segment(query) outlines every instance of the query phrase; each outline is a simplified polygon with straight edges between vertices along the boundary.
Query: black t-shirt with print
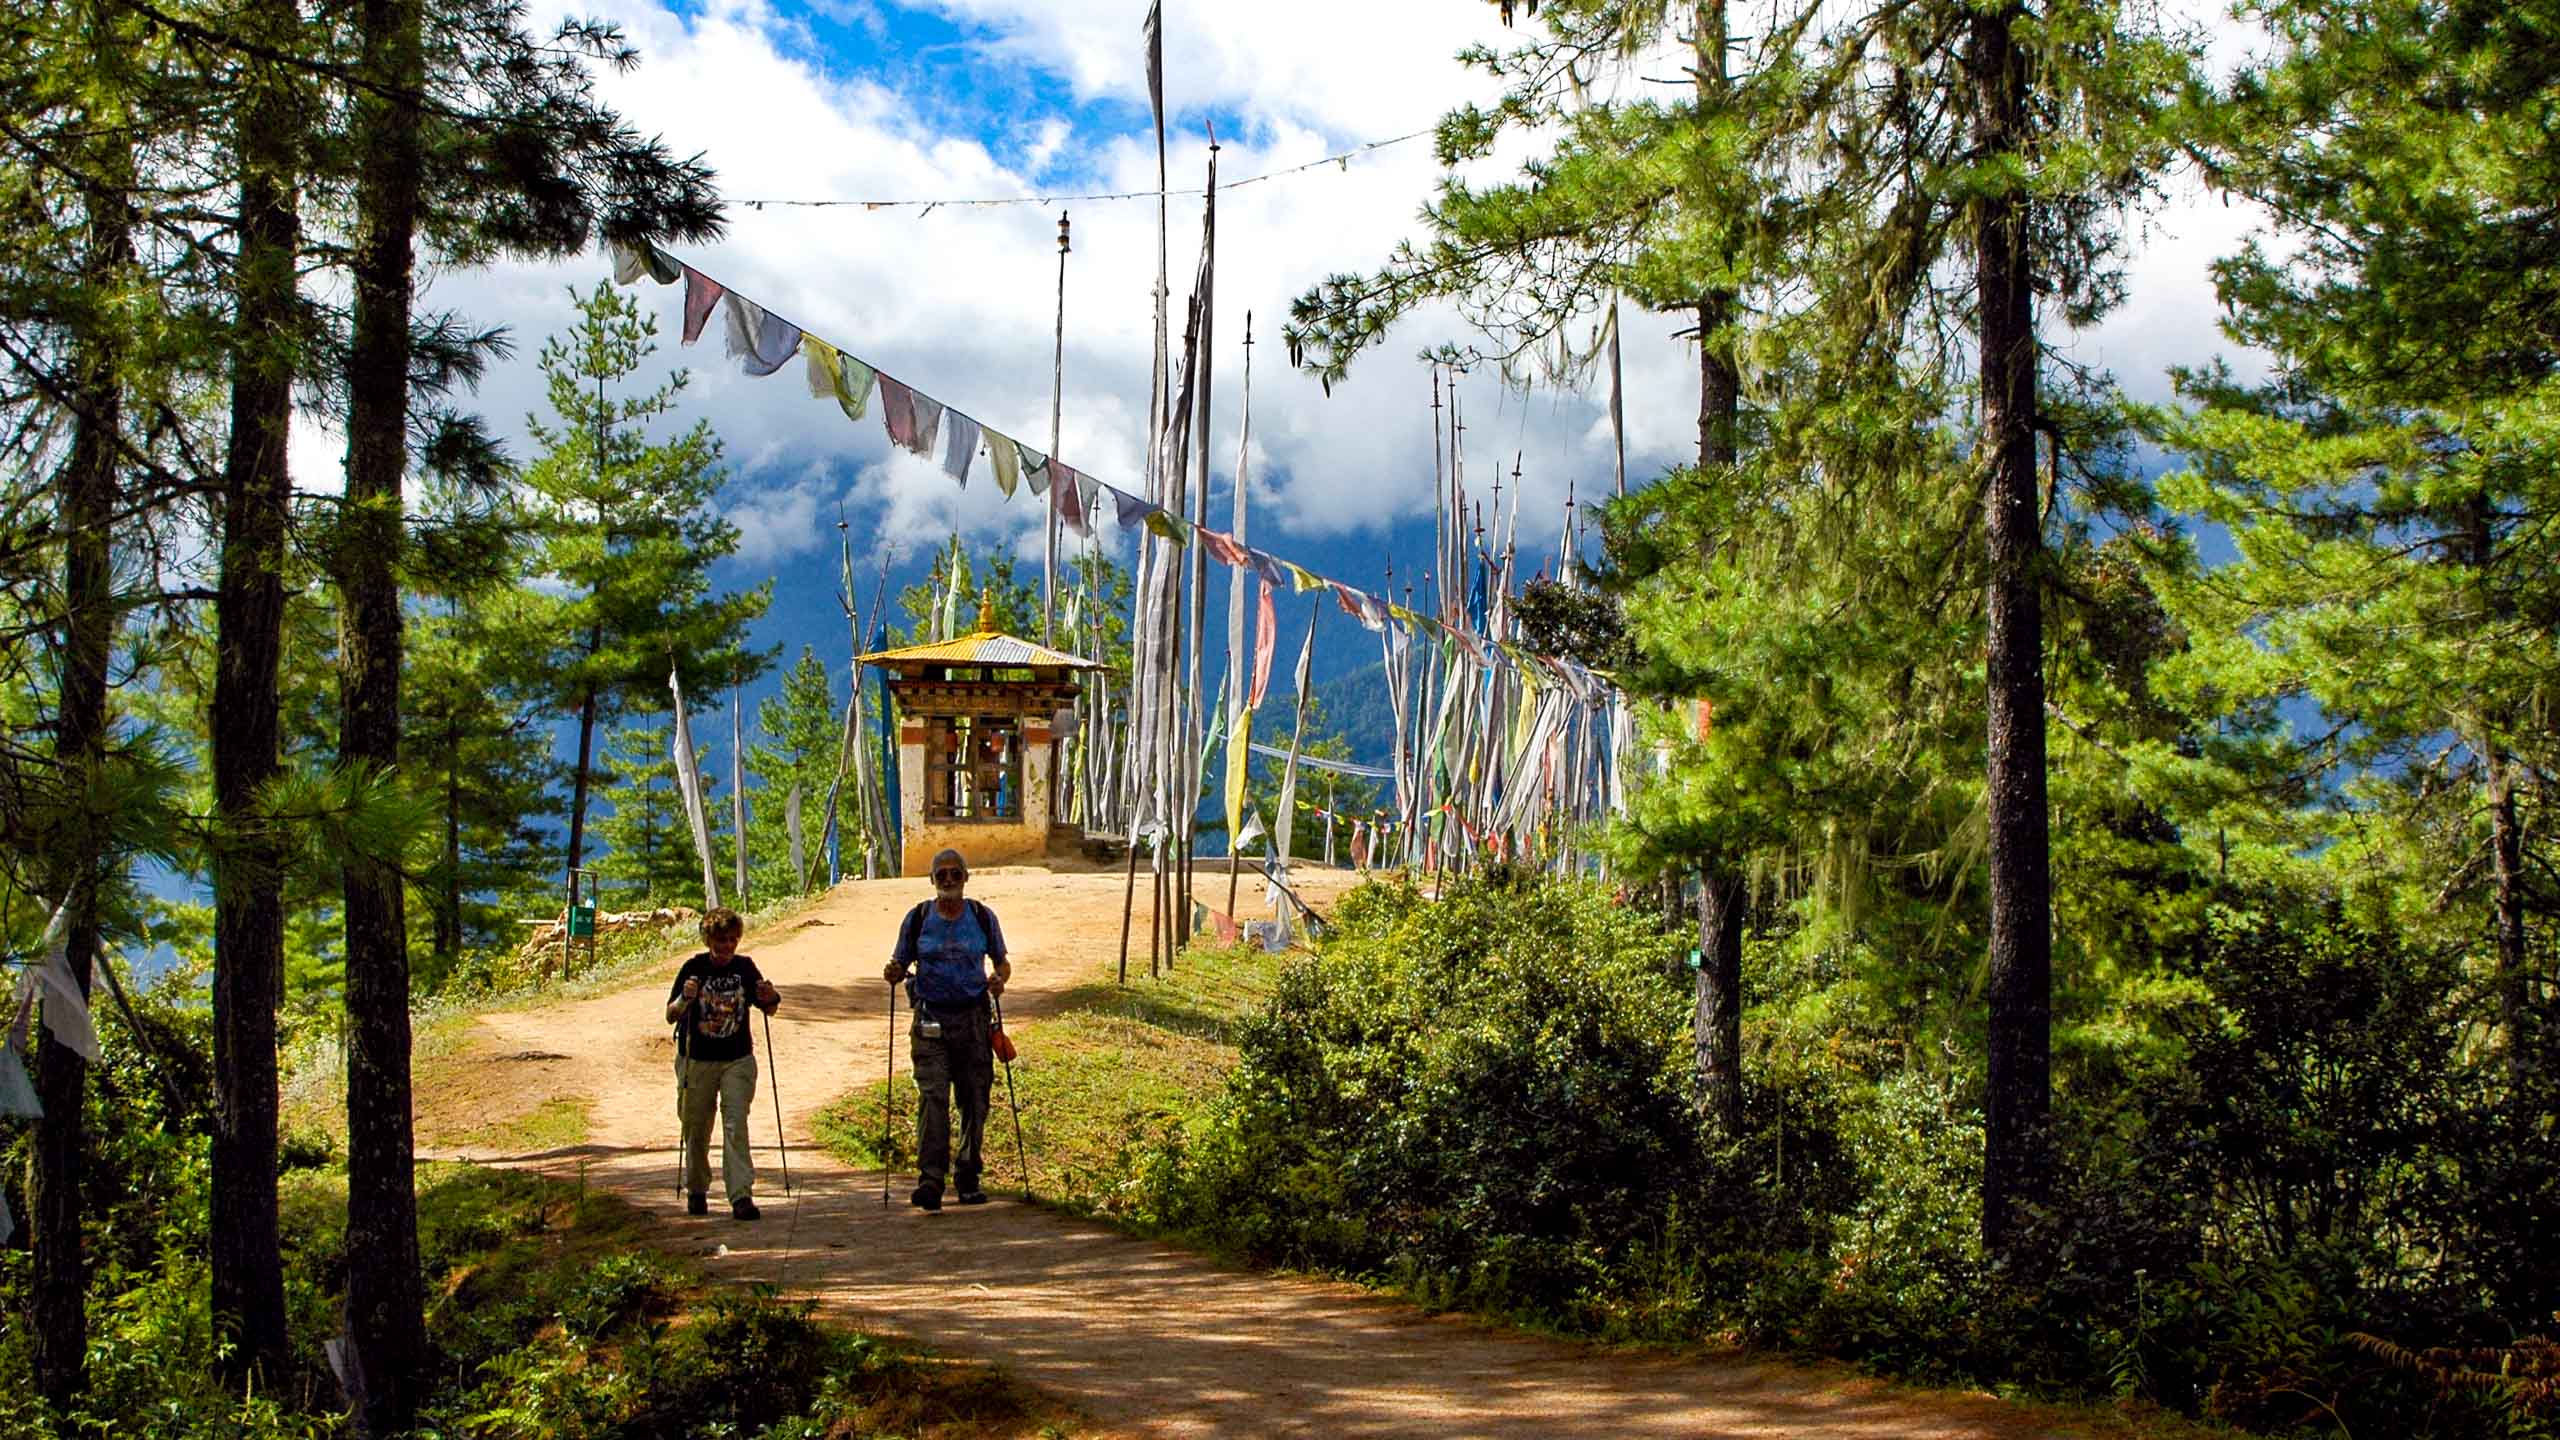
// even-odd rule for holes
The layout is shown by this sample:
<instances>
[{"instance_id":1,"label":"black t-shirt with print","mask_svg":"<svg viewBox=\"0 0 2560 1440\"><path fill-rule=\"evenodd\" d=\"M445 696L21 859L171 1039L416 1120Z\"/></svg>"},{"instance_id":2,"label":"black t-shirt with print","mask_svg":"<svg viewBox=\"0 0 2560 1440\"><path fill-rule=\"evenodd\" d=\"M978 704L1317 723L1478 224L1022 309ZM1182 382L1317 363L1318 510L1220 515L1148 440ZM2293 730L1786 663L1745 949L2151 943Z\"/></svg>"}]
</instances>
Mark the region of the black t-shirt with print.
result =
<instances>
[{"instance_id":1,"label":"black t-shirt with print","mask_svg":"<svg viewBox=\"0 0 2560 1440\"><path fill-rule=\"evenodd\" d=\"M747 1016L763 978L750 956L736 953L725 966L715 963L708 952L698 952L682 965L668 994L671 1003L681 996L686 981L699 977L703 984L696 1004L678 1024L688 1031L681 1038L686 1053L693 1059L713 1062L739 1059L751 1053L752 1039Z\"/></svg>"}]
</instances>

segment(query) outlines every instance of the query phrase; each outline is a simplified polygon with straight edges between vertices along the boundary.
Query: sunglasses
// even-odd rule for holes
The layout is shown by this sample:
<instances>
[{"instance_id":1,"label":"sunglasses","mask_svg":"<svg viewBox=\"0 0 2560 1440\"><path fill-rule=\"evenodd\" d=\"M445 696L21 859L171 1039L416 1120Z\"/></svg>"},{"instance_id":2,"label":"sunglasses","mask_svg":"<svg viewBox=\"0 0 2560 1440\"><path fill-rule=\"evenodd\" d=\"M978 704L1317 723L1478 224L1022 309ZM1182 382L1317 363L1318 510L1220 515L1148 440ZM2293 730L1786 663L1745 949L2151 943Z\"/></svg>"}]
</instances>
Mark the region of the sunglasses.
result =
<instances>
[{"instance_id":1,"label":"sunglasses","mask_svg":"<svg viewBox=\"0 0 2560 1440\"><path fill-rule=\"evenodd\" d=\"M967 873L963 870L946 868L932 872L931 878L937 883L964 881Z\"/></svg>"}]
</instances>

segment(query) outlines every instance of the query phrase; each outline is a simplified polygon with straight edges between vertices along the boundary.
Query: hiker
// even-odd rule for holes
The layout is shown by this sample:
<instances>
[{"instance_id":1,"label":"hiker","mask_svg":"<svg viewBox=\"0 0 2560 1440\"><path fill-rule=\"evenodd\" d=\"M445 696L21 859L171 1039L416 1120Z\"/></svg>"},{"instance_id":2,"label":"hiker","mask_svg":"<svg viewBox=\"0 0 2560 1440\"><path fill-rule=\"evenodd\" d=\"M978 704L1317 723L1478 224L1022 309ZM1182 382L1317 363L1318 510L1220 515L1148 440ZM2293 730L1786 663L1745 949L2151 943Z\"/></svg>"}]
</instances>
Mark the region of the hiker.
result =
<instances>
[{"instance_id":1,"label":"hiker","mask_svg":"<svg viewBox=\"0 0 2560 1440\"><path fill-rule=\"evenodd\" d=\"M910 1202L929 1213L941 1210L947 1174L962 1205L983 1204L981 1143L992 1090L991 998L1001 996L1012 970L995 912L981 902L965 898L967 864L957 849L944 849L930 863L935 898L915 906L905 918L883 978L891 985L907 983L914 1017L910 1032L913 1076L919 1092L918 1133L919 1181ZM960 1136L953 1145L951 1106L958 1105Z\"/></svg>"},{"instance_id":2,"label":"hiker","mask_svg":"<svg viewBox=\"0 0 2560 1440\"><path fill-rule=\"evenodd\" d=\"M722 1118L722 1177L733 1217L753 1221L760 1215L752 1195L754 1172L747 1119L758 1079L746 1009L750 1002L770 1017L781 1005L779 993L750 957L736 952L745 921L732 909L715 906L700 921L705 950L685 960L670 991L665 1019L676 1027L679 1110L688 1214L707 1214L709 1128L715 1103Z\"/></svg>"}]
</instances>

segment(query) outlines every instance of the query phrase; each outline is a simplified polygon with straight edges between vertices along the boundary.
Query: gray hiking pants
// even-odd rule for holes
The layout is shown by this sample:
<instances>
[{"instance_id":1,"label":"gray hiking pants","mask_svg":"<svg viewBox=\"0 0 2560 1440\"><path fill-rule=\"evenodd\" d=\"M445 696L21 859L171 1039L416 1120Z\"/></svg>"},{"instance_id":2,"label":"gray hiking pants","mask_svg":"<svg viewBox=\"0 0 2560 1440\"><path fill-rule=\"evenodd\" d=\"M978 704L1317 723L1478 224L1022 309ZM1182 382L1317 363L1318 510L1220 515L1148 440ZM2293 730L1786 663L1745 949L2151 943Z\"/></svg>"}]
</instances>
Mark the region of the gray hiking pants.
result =
<instances>
[{"instance_id":1,"label":"gray hiking pants","mask_svg":"<svg viewBox=\"0 0 2560 1440\"><path fill-rule=\"evenodd\" d=\"M751 1197L755 1175L749 1132L749 1112L758 1078L756 1061L752 1053L732 1061L702 1061L679 1057L676 1062L679 1082L679 1115L685 1155L684 1178L688 1193L707 1193L709 1177L708 1146L713 1110L717 1106L722 1123L722 1171L727 1199L732 1203Z\"/></svg>"},{"instance_id":2,"label":"gray hiking pants","mask_svg":"<svg viewBox=\"0 0 2560 1440\"><path fill-rule=\"evenodd\" d=\"M937 1008L930 1013L943 1025L940 1038L924 1037L920 1022L910 1030L913 1070L920 1097L918 1118L919 1189L937 1195L944 1191L946 1175L962 1193L978 1190L981 1173L981 1144L991 1096L993 1071L989 1016L984 1008L945 1011ZM960 1135L955 1149L952 1132L952 1108L957 1103Z\"/></svg>"}]
</instances>

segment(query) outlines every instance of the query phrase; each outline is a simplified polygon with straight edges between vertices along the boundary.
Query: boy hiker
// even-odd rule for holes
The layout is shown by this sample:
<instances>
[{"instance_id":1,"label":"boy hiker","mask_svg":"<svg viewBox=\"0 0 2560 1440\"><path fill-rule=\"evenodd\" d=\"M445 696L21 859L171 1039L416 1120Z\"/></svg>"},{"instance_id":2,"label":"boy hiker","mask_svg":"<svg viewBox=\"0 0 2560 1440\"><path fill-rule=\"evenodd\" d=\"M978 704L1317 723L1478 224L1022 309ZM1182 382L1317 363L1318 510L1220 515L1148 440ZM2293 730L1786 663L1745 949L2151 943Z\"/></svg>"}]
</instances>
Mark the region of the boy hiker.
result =
<instances>
[{"instance_id":1,"label":"boy hiker","mask_svg":"<svg viewBox=\"0 0 2560 1440\"><path fill-rule=\"evenodd\" d=\"M715 907L702 918L701 933L707 949L686 960L675 978L665 1011L667 1021L676 1027L679 1115L684 1154L683 1176L689 1214L707 1214L709 1128L715 1103L722 1118L722 1170L726 1196L736 1220L756 1220L760 1215L752 1196L754 1174L748 1125L758 1075L746 1013L750 1002L769 1016L778 1010L781 998L750 957L737 953L744 919L727 907Z\"/></svg>"},{"instance_id":2,"label":"boy hiker","mask_svg":"<svg viewBox=\"0 0 2560 1440\"><path fill-rule=\"evenodd\" d=\"M934 857L930 870L936 898L918 904L905 918L883 979L893 985L909 981L914 1020L910 1033L914 1080L919 1092L918 1129L919 1181L910 1202L931 1213L942 1209L946 1173L955 1182L959 1204L984 1204L988 1198L981 1189L981 1143L992 1090L991 997L1001 997L1012 969L996 914L983 903L964 898L967 868L958 850L945 849ZM957 1101L961 1132L956 1150L951 1139L951 1108Z\"/></svg>"}]
</instances>

